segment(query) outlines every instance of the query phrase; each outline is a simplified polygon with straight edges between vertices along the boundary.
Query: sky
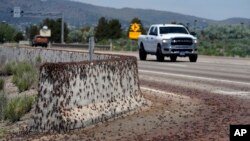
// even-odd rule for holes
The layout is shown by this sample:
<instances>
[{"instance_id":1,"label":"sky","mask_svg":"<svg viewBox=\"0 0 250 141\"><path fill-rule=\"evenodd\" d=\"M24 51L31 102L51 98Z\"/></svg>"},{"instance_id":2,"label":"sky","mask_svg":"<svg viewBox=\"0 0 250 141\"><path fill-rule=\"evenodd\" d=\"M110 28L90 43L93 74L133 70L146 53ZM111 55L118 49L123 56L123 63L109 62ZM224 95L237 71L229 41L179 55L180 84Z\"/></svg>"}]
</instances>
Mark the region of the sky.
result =
<instances>
[{"instance_id":1,"label":"sky","mask_svg":"<svg viewBox=\"0 0 250 141\"><path fill-rule=\"evenodd\" d=\"M95 5L109 7L118 8L122 8L126 7L133 8L150 9L174 12L200 17L216 20L223 20L229 18L236 17L249 18L250 20L250 0L75 0L73 1L78 1Z\"/></svg>"}]
</instances>

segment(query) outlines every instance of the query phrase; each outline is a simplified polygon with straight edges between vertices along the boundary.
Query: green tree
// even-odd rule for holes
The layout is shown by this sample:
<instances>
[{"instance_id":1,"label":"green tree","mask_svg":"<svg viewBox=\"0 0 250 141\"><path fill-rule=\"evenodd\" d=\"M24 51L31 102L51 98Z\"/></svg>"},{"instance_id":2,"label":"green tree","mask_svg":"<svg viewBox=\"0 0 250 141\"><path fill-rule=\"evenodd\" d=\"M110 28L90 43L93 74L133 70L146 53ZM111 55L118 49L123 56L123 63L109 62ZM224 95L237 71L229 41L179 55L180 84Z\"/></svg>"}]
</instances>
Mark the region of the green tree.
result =
<instances>
[{"instance_id":1,"label":"green tree","mask_svg":"<svg viewBox=\"0 0 250 141\"><path fill-rule=\"evenodd\" d=\"M97 40L100 40L107 39L108 35L108 29L109 25L108 27L108 22L106 18L105 17L101 17L98 22L98 24L96 28L95 34L95 38L96 36Z\"/></svg>"},{"instance_id":2,"label":"green tree","mask_svg":"<svg viewBox=\"0 0 250 141\"><path fill-rule=\"evenodd\" d=\"M30 26L26 28L26 36L29 37L27 38L31 40L35 37L34 36L39 34L39 30L38 26L34 25L30 25Z\"/></svg>"},{"instance_id":3,"label":"green tree","mask_svg":"<svg viewBox=\"0 0 250 141\"><path fill-rule=\"evenodd\" d=\"M74 30L70 32L68 36L68 41L71 42L81 42L82 40L82 38L83 34L81 30Z\"/></svg>"},{"instance_id":4,"label":"green tree","mask_svg":"<svg viewBox=\"0 0 250 141\"><path fill-rule=\"evenodd\" d=\"M140 24L141 29L141 33L144 34L146 34L146 31L141 20L137 17L136 17L132 19L130 23L132 24L135 23ZM129 33L130 29L130 27L128 30Z\"/></svg>"},{"instance_id":5,"label":"green tree","mask_svg":"<svg viewBox=\"0 0 250 141\"><path fill-rule=\"evenodd\" d=\"M90 27L88 26L81 29L81 30L83 34L82 38L82 42L86 43L87 42L88 42L89 37L96 35L95 34L95 28L94 27Z\"/></svg>"},{"instance_id":6,"label":"green tree","mask_svg":"<svg viewBox=\"0 0 250 141\"><path fill-rule=\"evenodd\" d=\"M24 37L22 32L18 32L18 34L17 32L14 38L15 42L20 42L18 41L24 40Z\"/></svg>"},{"instance_id":7,"label":"green tree","mask_svg":"<svg viewBox=\"0 0 250 141\"><path fill-rule=\"evenodd\" d=\"M122 34L121 24L120 23L118 19L113 19L111 20L110 20L108 24L108 28L107 31L108 29L108 34L107 38L110 39L117 39L121 38Z\"/></svg>"},{"instance_id":8,"label":"green tree","mask_svg":"<svg viewBox=\"0 0 250 141\"><path fill-rule=\"evenodd\" d=\"M117 19L113 19L109 21L104 17L101 17L98 22L98 24L96 28L95 35L96 38L100 41L106 39L116 39L121 38L122 34L121 24L119 20Z\"/></svg>"},{"instance_id":9,"label":"green tree","mask_svg":"<svg viewBox=\"0 0 250 141\"><path fill-rule=\"evenodd\" d=\"M16 32L14 28L9 25L5 23L0 23L0 43L8 42L13 41L13 38Z\"/></svg>"}]
</instances>

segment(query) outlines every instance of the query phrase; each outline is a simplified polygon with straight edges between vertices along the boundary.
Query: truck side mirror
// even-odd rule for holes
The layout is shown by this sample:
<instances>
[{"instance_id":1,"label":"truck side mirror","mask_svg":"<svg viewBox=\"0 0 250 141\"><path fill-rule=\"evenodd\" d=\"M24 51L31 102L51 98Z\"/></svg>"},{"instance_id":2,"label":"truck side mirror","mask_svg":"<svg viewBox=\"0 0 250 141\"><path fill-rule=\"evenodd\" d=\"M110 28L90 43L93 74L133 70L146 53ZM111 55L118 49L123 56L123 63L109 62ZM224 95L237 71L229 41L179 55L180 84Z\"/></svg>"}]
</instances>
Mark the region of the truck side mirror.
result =
<instances>
[{"instance_id":1,"label":"truck side mirror","mask_svg":"<svg viewBox=\"0 0 250 141\"><path fill-rule=\"evenodd\" d=\"M198 35L194 32L190 32L191 35L195 36Z\"/></svg>"}]
</instances>

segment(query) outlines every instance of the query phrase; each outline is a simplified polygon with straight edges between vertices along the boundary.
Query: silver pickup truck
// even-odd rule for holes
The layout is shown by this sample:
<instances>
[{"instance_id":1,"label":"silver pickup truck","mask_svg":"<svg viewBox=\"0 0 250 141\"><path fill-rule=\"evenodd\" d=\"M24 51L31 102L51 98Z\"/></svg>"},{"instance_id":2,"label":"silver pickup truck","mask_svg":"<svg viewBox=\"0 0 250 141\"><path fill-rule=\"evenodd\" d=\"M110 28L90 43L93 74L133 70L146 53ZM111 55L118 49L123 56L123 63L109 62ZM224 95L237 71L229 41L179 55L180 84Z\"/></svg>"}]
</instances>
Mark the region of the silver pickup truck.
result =
<instances>
[{"instance_id":1,"label":"silver pickup truck","mask_svg":"<svg viewBox=\"0 0 250 141\"><path fill-rule=\"evenodd\" d=\"M147 56L147 54L156 55L157 60L160 61L164 61L165 56L170 58L171 61L174 62L176 61L177 57L189 57L190 62L196 62L198 57L197 50L197 38L190 34L188 30L183 26L182 25L170 24L158 24L156 25L152 25L149 30L147 34L148 35L140 35L138 40L139 54L140 60L146 60Z\"/></svg>"}]
</instances>

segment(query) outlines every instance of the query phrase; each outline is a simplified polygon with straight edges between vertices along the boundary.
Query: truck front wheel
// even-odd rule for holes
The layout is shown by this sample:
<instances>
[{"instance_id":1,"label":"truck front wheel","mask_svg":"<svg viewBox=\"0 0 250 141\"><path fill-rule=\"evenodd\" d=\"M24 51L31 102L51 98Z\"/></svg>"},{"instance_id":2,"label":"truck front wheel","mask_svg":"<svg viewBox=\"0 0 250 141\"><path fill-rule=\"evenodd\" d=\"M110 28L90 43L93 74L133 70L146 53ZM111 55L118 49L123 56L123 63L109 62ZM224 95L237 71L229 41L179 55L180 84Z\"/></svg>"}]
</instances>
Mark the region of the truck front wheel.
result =
<instances>
[{"instance_id":1,"label":"truck front wheel","mask_svg":"<svg viewBox=\"0 0 250 141\"><path fill-rule=\"evenodd\" d=\"M171 62L176 62L177 58L177 56L175 55L171 55L170 58Z\"/></svg>"},{"instance_id":2,"label":"truck front wheel","mask_svg":"<svg viewBox=\"0 0 250 141\"><path fill-rule=\"evenodd\" d=\"M140 60L146 60L147 56L147 54L144 48L143 44L141 44L139 50L139 56Z\"/></svg>"},{"instance_id":3,"label":"truck front wheel","mask_svg":"<svg viewBox=\"0 0 250 141\"><path fill-rule=\"evenodd\" d=\"M164 61L164 55L162 53L160 45L159 47L158 45L156 55L157 61L162 62Z\"/></svg>"},{"instance_id":4,"label":"truck front wheel","mask_svg":"<svg viewBox=\"0 0 250 141\"><path fill-rule=\"evenodd\" d=\"M198 55L190 55L189 58L190 62L196 62L198 57Z\"/></svg>"}]
</instances>

